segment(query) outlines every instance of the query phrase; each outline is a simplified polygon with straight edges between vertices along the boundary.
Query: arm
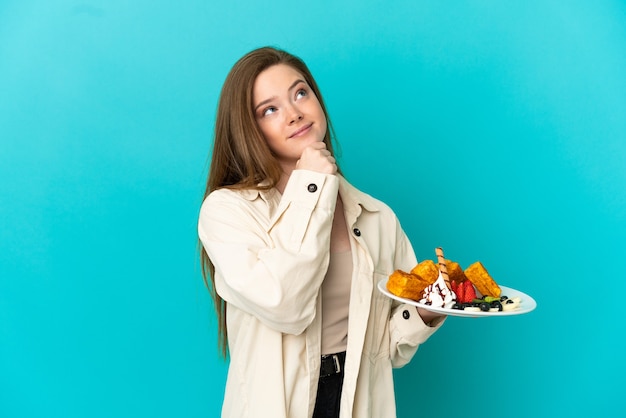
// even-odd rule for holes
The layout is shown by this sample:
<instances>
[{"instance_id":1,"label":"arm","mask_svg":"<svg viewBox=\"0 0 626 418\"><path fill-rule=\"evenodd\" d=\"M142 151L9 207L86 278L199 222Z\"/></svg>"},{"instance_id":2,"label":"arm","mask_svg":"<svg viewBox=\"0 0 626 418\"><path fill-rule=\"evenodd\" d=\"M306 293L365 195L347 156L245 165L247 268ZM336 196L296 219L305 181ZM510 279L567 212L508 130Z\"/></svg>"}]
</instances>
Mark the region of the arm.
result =
<instances>
[{"instance_id":1,"label":"arm","mask_svg":"<svg viewBox=\"0 0 626 418\"><path fill-rule=\"evenodd\" d=\"M437 325L443 320L445 315L426 310L417 306L417 311L423 322L428 325L432 327Z\"/></svg>"},{"instance_id":2,"label":"arm","mask_svg":"<svg viewBox=\"0 0 626 418\"><path fill-rule=\"evenodd\" d=\"M390 320L390 353L393 367L402 367L408 363L416 352L420 344L424 343L444 322L445 316L427 311L412 305L393 302ZM395 267L408 271L414 267L417 262L410 242L396 219L396 252Z\"/></svg>"},{"instance_id":3,"label":"arm","mask_svg":"<svg viewBox=\"0 0 626 418\"><path fill-rule=\"evenodd\" d=\"M267 206L252 203L227 190L221 190L210 195L201 208L199 224L199 236L207 253L215 266L215 284L217 292L224 300L253 315L268 326L285 333L300 334L310 323L314 317L318 292L327 269L331 227L338 189L338 180L335 176L306 170L295 170L290 177L279 204L271 219L259 207L268 212ZM312 192L309 188L310 184L316 184L316 190Z\"/></svg>"}]
</instances>

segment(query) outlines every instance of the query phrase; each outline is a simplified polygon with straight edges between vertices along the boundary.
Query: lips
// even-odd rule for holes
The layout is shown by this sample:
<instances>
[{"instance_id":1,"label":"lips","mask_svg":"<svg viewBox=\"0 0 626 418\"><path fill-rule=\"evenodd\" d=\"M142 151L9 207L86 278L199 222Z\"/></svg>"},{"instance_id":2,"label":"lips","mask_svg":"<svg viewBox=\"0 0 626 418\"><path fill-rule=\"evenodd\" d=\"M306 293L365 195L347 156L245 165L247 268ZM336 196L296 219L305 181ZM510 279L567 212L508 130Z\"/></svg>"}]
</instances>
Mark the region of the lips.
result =
<instances>
[{"instance_id":1,"label":"lips","mask_svg":"<svg viewBox=\"0 0 626 418\"><path fill-rule=\"evenodd\" d=\"M289 138L292 138L300 136L305 133L310 129L313 124L314 123L310 123L300 128L290 135Z\"/></svg>"}]
</instances>

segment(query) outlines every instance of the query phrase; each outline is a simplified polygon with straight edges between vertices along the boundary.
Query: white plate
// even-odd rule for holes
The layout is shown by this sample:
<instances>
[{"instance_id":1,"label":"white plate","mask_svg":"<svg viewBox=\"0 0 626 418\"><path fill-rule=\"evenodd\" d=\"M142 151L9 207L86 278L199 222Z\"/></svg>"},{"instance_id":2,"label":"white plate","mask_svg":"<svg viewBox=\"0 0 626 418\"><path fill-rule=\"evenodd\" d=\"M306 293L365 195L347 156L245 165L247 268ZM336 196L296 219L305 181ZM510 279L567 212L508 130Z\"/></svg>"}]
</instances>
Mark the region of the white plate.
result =
<instances>
[{"instance_id":1,"label":"white plate","mask_svg":"<svg viewBox=\"0 0 626 418\"><path fill-rule=\"evenodd\" d=\"M506 311L490 312L478 311L480 312L460 310L448 308L434 307L420 303L417 301L400 297L395 295L388 291L386 284L388 279L383 279L378 284L378 288L382 293L391 298L404 303L413 305L430 311L452 316L473 317L484 317L505 316L518 315L528 313L534 310L537 305L536 301L528 295L520 291L514 289L499 285L502 291L501 295L511 298L520 296L521 302L517 309Z\"/></svg>"}]
</instances>

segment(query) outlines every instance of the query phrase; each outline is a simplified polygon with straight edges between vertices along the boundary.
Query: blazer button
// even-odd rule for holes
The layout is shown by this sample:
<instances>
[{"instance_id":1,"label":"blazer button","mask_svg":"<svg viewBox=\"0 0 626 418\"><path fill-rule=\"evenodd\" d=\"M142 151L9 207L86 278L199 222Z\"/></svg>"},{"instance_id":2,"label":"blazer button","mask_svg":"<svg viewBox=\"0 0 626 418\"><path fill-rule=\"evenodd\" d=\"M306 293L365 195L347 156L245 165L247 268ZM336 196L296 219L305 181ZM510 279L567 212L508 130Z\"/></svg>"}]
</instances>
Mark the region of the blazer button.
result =
<instances>
[{"instance_id":1,"label":"blazer button","mask_svg":"<svg viewBox=\"0 0 626 418\"><path fill-rule=\"evenodd\" d=\"M410 314L408 310L404 310L402 314L403 318L408 320L410 318Z\"/></svg>"},{"instance_id":2,"label":"blazer button","mask_svg":"<svg viewBox=\"0 0 626 418\"><path fill-rule=\"evenodd\" d=\"M357 228L354 228L353 231L354 234L358 237L362 236L361 235L361 231Z\"/></svg>"},{"instance_id":3,"label":"blazer button","mask_svg":"<svg viewBox=\"0 0 626 418\"><path fill-rule=\"evenodd\" d=\"M312 183L313 184L309 184L307 188L309 192L313 193L317 191L317 185Z\"/></svg>"}]
</instances>

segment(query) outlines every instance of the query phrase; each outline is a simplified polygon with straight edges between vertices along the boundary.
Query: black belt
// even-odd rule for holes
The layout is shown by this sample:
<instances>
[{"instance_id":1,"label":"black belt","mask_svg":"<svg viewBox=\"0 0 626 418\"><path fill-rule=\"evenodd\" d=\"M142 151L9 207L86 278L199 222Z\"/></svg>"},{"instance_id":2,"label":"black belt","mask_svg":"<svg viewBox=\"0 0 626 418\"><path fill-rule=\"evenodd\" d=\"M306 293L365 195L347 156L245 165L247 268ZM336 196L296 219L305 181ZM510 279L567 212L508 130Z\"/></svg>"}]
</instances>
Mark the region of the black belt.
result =
<instances>
[{"instance_id":1,"label":"black belt","mask_svg":"<svg viewBox=\"0 0 626 418\"><path fill-rule=\"evenodd\" d=\"M323 355L321 358L320 377L327 377L335 374L342 373L344 368L345 363L346 351L338 353L327 355Z\"/></svg>"}]
</instances>

